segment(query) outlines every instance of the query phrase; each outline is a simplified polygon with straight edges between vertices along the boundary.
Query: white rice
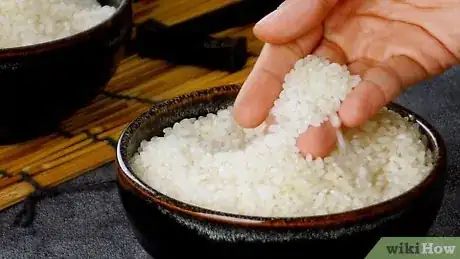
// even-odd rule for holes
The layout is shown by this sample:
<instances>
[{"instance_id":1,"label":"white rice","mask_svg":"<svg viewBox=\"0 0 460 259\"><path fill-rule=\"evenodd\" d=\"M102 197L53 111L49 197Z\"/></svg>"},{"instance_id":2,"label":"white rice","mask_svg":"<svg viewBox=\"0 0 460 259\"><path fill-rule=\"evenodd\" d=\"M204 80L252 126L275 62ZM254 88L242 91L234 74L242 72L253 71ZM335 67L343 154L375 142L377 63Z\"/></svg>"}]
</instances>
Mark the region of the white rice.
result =
<instances>
[{"instance_id":1,"label":"white rice","mask_svg":"<svg viewBox=\"0 0 460 259\"><path fill-rule=\"evenodd\" d=\"M51 41L70 36L86 30L102 22L110 17L117 9L110 6L101 6L97 0L0 0L0 49L25 46Z\"/></svg>"},{"instance_id":2,"label":"white rice","mask_svg":"<svg viewBox=\"0 0 460 259\"><path fill-rule=\"evenodd\" d=\"M231 115L232 107L197 119L186 119L164 130L165 136L142 142L138 154L133 157L131 164L136 174L145 182L160 192L181 201L206 208L231 213L269 217L292 217L330 214L359 208L384 201L405 192L425 178L433 166L431 153L427 148L420 133L409 120L385 108L359 129L352 129L344 131L342 142L346 149L338 149L324 159L303 158L296 147L296 137L311 125L320 125L326 118L338 126L340 122L337 113L340 103L360 80L359 76L351 76L345 67L314 56L309 56L298 61L294 69L285 77L284 89L272 110L278 124L271 127L268 133L264 133L264 124L254 129L243 129L234 122Z\"/></svg>"}]
</instances>

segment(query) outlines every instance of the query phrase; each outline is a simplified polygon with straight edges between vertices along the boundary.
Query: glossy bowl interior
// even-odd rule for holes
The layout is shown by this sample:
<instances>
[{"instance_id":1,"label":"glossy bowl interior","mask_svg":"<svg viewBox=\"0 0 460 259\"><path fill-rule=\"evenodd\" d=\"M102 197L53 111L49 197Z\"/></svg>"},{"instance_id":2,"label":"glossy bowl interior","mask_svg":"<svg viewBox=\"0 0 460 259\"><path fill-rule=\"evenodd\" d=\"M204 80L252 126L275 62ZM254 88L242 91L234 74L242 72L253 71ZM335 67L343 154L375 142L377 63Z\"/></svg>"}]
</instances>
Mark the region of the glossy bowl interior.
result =
<instances>
[{"instance_id":1,"label":"glossy bowl interior","mask_svg":"<svg viewBox=\"0 0 460 259\"><path fill-rule=\"evenodd\" d=\"M124 46L131 37L132 25L132 13L131 0L100 0L101 4L114 6L118 9L111 17L99 24L87 30L71 36L53 41L32 45L14 48L0 49L0 88L2 92L2 98L0 102L0 144L10 144L25 141L58 130L60 122L91 101L108 82L115 72L124 54Z\"/></svg>"},{"instance_id":2,"label":"glossy bowl interior","mask_svg":"<svg viewBox=\"0 0 460 259\"><path fill-rule=\"evenodd\" d=\"M185 118L203 116L210 112L214 113L232 104L240 88L234 84L191 93L157 105L130 124L121 136L117 150L118 178L121 199L136 234L141 243L152 255L164 258L172 251L171 244L176 242L168 233L175 233L176 239L207 248L209 258L231 256L242 258L251 254L257 254L259 258L275 258L290 252L292 257L303 255L302 249L324 248L328 246L345 246L354 242L361 242L364 250L358 249L350 254L356 256L359 252L364 253L382 236L397 235L409 236L414 235L423 235L428 230L439 208L442 199L445 174L445 147L441 136L434 128L418 115L392 102L388 107L392 110L409 117L420 126L420 130L428 139L429 147L437 157L436 164L429 176L419 184L404 194L382 203L351 211L323 216L288 218L266 218L237 215L201 208L173 199L149 186L136 176L129 164L130 159L136 152L142 140L162 135L162 130ZM344 241L339 244L335 243L322 246L315 243L319 240L330 242ZM331 250L341 256L345 251ZM153 224L151 220L161 222L161 226ZM266 252L263 256L260 251L261 246ZM138 215L140 211L146 215Z\"/></svg>"}]
</instances>

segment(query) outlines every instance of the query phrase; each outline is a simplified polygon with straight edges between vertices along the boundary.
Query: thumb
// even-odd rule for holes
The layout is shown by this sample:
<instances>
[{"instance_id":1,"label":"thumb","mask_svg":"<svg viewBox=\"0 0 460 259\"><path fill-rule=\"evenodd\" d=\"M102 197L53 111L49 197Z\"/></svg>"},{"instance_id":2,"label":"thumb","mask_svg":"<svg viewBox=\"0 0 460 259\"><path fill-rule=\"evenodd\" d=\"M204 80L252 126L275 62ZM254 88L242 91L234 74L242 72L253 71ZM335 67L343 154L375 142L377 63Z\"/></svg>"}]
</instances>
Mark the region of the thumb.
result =
<instances>
[{"instance_id":1,"label":"thumb","mask_svg":"<svg viewBox=\"0 0 460 259\"><path fill-rule=\"evenodd\" d=\"M262 41L273 44L285 44L305 34L322 24L322 23L329 13L339 0L285 0L276 10L266 16L255 25L254 30L254 34Z\"/></svg>"}]
</instances>

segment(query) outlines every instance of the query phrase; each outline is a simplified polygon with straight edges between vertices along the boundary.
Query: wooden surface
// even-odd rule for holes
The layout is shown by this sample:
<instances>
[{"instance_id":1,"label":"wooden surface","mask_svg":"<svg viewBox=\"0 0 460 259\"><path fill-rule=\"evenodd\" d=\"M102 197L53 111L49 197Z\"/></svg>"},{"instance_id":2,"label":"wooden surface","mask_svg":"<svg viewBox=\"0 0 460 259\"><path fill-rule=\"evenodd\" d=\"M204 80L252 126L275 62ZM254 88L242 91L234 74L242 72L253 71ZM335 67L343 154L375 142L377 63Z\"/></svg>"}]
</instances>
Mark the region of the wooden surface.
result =
<instances>
[{"instance_id":1,"label":"wooden surface","mask_svg":"<svg viewBox=\"0 0 460 259\"><path fill-rule=\"evenodd\" d=\"M106 88L104 93L100 94L91 105L80 110L72 117L62 123L63 132L50 135L23 144L8 146L0 146L0 172L5 176L0 176L0 210L7 208L23 200L35 190L29 182L23 180L25 174L31 176L36 182L45 187L54 186L60 184L114 160L115 150L113 145L118 139L120 133L127 124L149 108L156 101L167 99L192 91L216 86L224 84L242 83L248 75L256 57L250 57L245 69L232 74L190 66L173 66L161 60L140 59L136 56L125 57L116 74ZM232 2L228 0L157 0L155 1L143 1L134 4L135 22L139 22L152 17L170 25L183 21L215 9ZM216 34L231 36L243 35L248 37L250 52L259 54L263 44L255 38L252 32L252 25L244 28L235 28ZM110 95L114 92L117 96Z\"/></svg>"}]
</instances>

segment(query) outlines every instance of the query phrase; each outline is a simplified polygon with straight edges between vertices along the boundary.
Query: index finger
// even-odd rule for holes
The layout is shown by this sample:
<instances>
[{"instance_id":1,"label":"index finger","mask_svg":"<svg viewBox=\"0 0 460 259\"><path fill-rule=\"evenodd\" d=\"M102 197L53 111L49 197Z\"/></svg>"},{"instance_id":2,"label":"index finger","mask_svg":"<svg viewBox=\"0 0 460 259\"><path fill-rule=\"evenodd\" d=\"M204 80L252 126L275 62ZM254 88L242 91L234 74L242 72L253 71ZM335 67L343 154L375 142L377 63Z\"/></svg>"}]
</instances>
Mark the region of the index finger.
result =
<instances>
[{"instance_id":1,"label":"index finger","mask_svg":"<svg viewBox=\"0 0 460 259\"><path fill-rule=\"evenodd\" d=\"M237 123L243 127L248 128L258 127L268 116L270 110L282 90L285 75L290 71L297 60L309 54L316 47L323 35L322 27L318 27L306 35L293 42L282 45L276 45L266 44L263 49L252 71L243 85L234 104L234 118Z\"/></svg>"}]
</instances>

